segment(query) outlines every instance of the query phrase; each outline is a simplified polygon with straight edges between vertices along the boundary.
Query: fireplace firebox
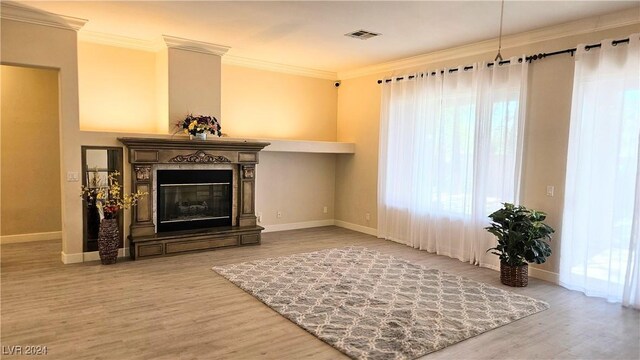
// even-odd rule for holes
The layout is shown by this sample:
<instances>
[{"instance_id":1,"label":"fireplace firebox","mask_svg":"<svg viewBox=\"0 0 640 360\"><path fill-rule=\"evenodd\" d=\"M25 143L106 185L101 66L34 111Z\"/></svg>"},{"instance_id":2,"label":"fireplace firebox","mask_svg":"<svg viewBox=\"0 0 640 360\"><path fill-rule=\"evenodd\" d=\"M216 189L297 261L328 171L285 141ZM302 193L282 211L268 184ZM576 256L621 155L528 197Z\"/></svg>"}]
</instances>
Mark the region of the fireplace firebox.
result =
<instances>
[{"instance_id":1,"label":"fireplace firebox","mask_svg":"<svg viewBox=\"0 0 640 360\"><path fill-rule=\"evenodd\" d=\"M131 224L128 238L130 254L134 260L179 254L194 251L210 250L228 247L260 244L262 227L257 224L255 213L255 168L258 163L258 152L270 144L265 142L230 139L195 141L184 139L118 138L128 149L128 158L131 165L131 178L132 190L149 193L131 212Z\"/></svg>"},{"instance_id":2,"label":"fireplace firebox","mask_svg":"<svg viewBox=\"0 0 640 360\"><path fill-rule=\"evenodd\" d=\"M198 229L232 225L232 170L157 170L157 231L160 232Z\"/></svg>"}]
</instances>

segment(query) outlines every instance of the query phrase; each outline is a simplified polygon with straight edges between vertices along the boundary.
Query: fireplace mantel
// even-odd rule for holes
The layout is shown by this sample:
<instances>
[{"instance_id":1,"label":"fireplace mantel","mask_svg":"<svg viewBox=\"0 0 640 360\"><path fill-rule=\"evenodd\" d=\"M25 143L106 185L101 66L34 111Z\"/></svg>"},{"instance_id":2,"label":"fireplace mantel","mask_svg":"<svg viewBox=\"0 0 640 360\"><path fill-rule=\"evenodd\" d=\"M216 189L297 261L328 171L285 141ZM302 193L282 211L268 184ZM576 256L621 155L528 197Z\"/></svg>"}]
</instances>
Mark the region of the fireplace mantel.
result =
<instances>
[{"instance_id":1,"label":"fireplace mantel","mask_svg":"<svg viewBox=\"0 0 640 360\"><path fill-rule=\"evenodd\" d=\"M257 225L255 213L255 166L259 161L259 152L270 143L260 141L216 139L200 141L183 139L133 138L118 138L128 149L128 156L131 167L132 190L150 193L131 212L130 240L131 257L135 259L162 256L197 250L207 250L221 247L260 244L260 235L263 228ZM235 189L233 196L234 215L233 226L174 232L157 232L154 222L153 209L155 180L153 171L160 166L176 165L182 168L192 166L200 168L209 166L213 168L222 165L233 168Z\"/></svg>"},{"instance_id":2,"label":"fireplace mantel","mask_svg":"<svg viewBox=\"0 0 640 360\"><path fill-rule=\"evenodd\" d=\"M167 149L171 150L180 149L206 149L224 151L244 151L257 152L271 144L268 142L220 138L201 141L197 140L191 140L184 138L167 139L161 138L136 138L125 137L117 139L130 149Z\"/></svg>"}]
</instances>

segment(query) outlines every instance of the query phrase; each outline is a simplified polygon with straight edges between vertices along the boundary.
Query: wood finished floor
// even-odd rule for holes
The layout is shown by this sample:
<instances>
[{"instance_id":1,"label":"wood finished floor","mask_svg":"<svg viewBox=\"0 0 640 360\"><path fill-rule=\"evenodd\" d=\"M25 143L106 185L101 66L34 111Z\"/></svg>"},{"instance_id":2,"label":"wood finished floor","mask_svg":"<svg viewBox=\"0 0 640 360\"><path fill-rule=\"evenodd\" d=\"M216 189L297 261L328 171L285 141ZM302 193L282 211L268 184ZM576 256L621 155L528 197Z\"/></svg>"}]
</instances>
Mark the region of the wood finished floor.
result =
<instances>
[{"instance_id":1,"label":"wood finished floor","mask_svg":"<svg viewBox=\"0 0 640 360\"><path fill-rule=\"evenodd\" d=\"M227 249L142 261L121 261L113 266L102 266L97 262L67 265L60 264L60 242L54 241L2 245L1 250L1 342L4 350L13 345L47 345L49 359L343 359L344 355L287 320L257 300L212 271L211 266L350 245L361 245L411 261L503 288L496 272L337 227L317 228L264 234L262 246ZM640 359L640 313L599 299L590 298L537 279L531 279L528 288L509 290L550 302L550 309L459 343L424 357L432 359ZM22 358L4 354L3 359Z\"/></svg>"}]
</instances>

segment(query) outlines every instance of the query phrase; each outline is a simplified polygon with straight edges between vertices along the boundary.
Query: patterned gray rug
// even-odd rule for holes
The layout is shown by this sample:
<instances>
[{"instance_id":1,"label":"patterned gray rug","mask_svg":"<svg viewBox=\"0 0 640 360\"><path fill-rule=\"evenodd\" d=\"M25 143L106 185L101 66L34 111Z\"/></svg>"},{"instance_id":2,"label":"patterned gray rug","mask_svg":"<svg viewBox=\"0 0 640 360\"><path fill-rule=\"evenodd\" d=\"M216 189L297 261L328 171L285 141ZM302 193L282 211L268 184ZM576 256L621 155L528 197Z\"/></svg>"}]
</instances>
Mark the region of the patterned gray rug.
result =
<instances>
[{"instance_id":1,"label":"patterned gray rug","mask_svg":"<svg viewBox=\"0 0 640 360\"><path fill-rule=\"evenodd\" d=\"M547 303L433 269L427 268L362 247L346 247L223 266L215 266L214 270L285 317L332 346L355 359L413 359L543 310L549 307Z\"/></svg>"}]
</instances>

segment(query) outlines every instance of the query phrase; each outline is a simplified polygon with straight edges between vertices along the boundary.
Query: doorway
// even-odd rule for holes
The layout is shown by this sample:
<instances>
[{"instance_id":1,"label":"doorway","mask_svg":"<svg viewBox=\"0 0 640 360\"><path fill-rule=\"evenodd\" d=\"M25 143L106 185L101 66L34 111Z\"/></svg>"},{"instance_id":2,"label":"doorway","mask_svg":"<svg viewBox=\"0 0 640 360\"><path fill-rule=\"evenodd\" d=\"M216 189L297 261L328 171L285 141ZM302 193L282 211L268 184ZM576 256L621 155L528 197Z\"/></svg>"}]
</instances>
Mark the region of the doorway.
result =
<instances>
[{"instance_id":1,"label":"doorway","mask_svg":"<svg viewBox=\"0 0 640 360\"><path fill-rule=\"evenodd\" d=\"M43 241L48 241L53 251L51 255L58 259L61 248L61 207L59 90L58 81L60 72L56 69L51 69L4 65L0 65L0 99L1 103L0 124L0 234L3 245L8 244L28 243L39 242L38 246L43 246Z\"/></svg>"}]
</instances>

